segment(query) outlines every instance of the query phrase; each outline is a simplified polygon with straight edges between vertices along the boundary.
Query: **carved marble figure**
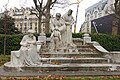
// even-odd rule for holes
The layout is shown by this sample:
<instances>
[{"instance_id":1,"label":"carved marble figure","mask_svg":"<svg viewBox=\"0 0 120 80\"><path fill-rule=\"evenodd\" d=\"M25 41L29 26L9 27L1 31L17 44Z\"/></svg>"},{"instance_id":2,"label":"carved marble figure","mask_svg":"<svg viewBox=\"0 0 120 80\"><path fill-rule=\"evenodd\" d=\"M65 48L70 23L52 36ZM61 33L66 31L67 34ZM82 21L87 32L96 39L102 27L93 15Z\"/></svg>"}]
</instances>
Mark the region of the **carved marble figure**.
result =
<instances>
[{"instance_id":1,"label":"carved marble figure","mask_svg":"<svg viewBox=\"0 0 120 80\"><path fill-rule=\"evenodd\" d=\"M39 65L40 63L40 57L37 51L36 38L33 34L35 32L32 30L28 30L28 34L24 36L20 43L21 47L19 51L18 52L17 54L15 51L12 51L11 54L11 64L14 65L21 67L22 66L30 66Z\"/></svg>"},{"instance_id":2,"label":"carved marble figure","mask_svg":"<svg viewBox=\"0 0 120 80\"><path fill-rule=\"evenodd\" d=\"M59 49L59 44L61 40L61 34L58 28L59 27L55 27L55 28L52 33L50 37L51 41L53 38L54 45L54 49L53 47L54 51L58 52L57 51L58 47Z\"/></svg>"},{"instance_id":3,"label":"carved marble figure","mask_svg":"<svg viewBox=\"0 0 120 80\"><path fill-rule=\"evenodd\" d=\"M60 32L61 36L61 44L59 45L63 45L65 42L65 36L64 38L65 34L64 36L65 33L64 33L66 29L66 27L64 21L61 17L61 14L60 13L56 13L56 17L52 19L51 20L51 29L54 34L54 32L55 30L58 34L58 30ZM57 31L54 29L57 28Z\"/></svg>"},{"instance_id":4,"label":"carved marble figure","mask_svg":"<svg viewBox=\"0 0 120 80\"><path fill-rule=\"evenodd\" d=\"M72 40L72 26L74 22L74 20L72 14L73 11L70 9L71 10L67 10L69 11L62 16L62 17L64 21L66 26L66 30L64 35L66 35L64 37L65 41L67 44L65 45L71 45L71 47L73 43Z\"/></svg>"}]
</instances>

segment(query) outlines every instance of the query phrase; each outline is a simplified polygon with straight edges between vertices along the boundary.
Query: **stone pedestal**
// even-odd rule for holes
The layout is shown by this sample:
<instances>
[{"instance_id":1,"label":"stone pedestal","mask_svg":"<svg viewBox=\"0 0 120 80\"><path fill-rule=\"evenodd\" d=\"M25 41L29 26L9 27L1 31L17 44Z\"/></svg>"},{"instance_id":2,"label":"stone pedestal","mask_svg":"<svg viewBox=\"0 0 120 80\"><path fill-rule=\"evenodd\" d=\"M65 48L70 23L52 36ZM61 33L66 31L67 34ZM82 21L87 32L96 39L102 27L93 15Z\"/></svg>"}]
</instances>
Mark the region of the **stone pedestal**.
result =
<instances>
[{"instance_id":1,"label":"stone pedestal","mask_svg":"<svg viewBox=\"0 0 120 80\"><path fill-rule=\"evenodd\" d=\"M38 36L38 41L42 43L46 43L46 37L45 33L40 33L40 36Z\"/></svg>"},{"instance_id":2,"label":"stone pedestal","mask_svg":"<svg viewBox=\"0 0 120 80\"><path fill-rule=\"evenodd\" d=\"M112 59L113 63L120 63L120 52L118 51L119 52L115 51L114 52L110 52L110 55Z\"/></svg>"},{"instance_id":3,"label":"stone pedestal","mask_svg":"<svg viewBox=\"0 0 120 80\"><path fill-rule=\"evenodd\" d=\"M91 36L90 38L89 34L84 34L83 40L83 44L90 43L91 41Z\"/></svg>"},{"instance_id":4,"label":"stone pedestal","mask_svg":"<svg viewBox=\"0 0 120 80\"><path fill-rule=\"evenodd\" d=\"M46 48L46 37L45 33L40 33L40 36L38 36L38 43L37 41L38 45L37 43L37 48L42 48L41 47L42 44L42 47ZM39 50L40 49L38 49L38 50Z\"/></svg>"}]
</instances>

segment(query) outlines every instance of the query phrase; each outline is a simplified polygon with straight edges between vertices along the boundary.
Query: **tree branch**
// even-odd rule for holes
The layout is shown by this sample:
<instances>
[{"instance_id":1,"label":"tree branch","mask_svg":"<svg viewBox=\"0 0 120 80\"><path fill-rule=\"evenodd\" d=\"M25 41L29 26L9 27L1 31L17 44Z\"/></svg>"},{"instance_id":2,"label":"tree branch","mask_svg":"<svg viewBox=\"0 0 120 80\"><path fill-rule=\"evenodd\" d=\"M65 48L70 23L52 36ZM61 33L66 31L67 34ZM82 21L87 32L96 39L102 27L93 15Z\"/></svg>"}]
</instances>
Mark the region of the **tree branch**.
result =
<instances>
[{"instance_id":1,"label":"tree branch","mask_svg":"<svg viewBox=\"0 0 120 80\"><path fill-rule=\"evenodd\" d=\"M31 14L33 14L37 16L39 18L38 14L37 13L33 13L31 10Z\"/></svg>"},{"instance_id":2,"label":"tree branch","mask_svg":"<svg viewBox=\"0 0 120 80\"><path fill-rule=\"evenodd\" d=\"M57 0L54 0L51 4L51 5L57 2Z\"/></svg>"},{"instance_id":3,"label":"tree branch","mask_svg":"<svg viewBox=\"0 0 120 80\"><path fill-rule=\"evenodd\" d=\"M59 6L55 6L53 7L61 8L65 8L66 6L61 7Z\"/></svg>"},{"instance_id":4,"label":"tree branch","mask_svg":"<svg viewBox=\"0 0 120 80\"><path fill-rule=\"evenodd\" d=\"M37 0L33 0L34 3L37 10L40 11L40 10L37 4Z\"/></svg>"}]
</instances>

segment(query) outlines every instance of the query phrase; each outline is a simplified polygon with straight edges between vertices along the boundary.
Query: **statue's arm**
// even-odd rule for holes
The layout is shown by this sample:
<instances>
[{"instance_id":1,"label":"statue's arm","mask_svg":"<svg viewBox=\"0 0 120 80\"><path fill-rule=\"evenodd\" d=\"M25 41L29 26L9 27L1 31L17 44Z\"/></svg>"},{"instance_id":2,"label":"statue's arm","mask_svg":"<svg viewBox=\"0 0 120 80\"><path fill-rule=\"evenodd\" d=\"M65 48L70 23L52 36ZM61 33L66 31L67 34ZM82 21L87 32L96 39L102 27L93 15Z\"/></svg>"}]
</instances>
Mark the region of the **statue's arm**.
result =
<instances>
[{"instance_id":1,"label":"statue's arm","mask_svg":"<svg viewBox=\"0 0 120 80\"><path fill-rule=\"evenodd\" d=\"M50 37L50 39L52 39L54 34L53 35L53 31Z\"/></svg>"},{"instance_id":2,"label":"statue's arm","mask_svg":"<svg viewBox=\"0 0 120 80\"><path fill-rule=\"evenodd\" d=\"M71 15L71 20L69 21L66 20L67 16L65 15L64 14L62 18L65 22L65 24L70 25L71 25L71 27L74 22L74 19Z\"/></svg>"},{"instance_id":3,"label":"statue's arm","mask_svg":"<svg viewBox=\"0 0 120 80\"><path fill-rule=\"evenodd\" d=\"M65 22L62 18L60 22L61 23L61 27L58 28L60 29L58 29L60 32L66 30L66 27Z\"/></svg>"},{"instance_id":4,"label":"statue's arm","mask_svg":"<svg viewBox=\"0 0 120 80\"><path fill-rule=\"evenodd\" d=\"M33 40L31 41L27 41L28 44L34 44L35 46L36 42L36 38L37 37L33 36Z\"/></svg>"},{"instance_id":5,"label":"statue's arm","mask_svg":"<svg viewBox=\"0 0 120 80\"><path fill-rule=\"evenodd\" d=\"M59 39L61 42L61 33L59 31L58 35L59 33Z\"/></svg>"}]
</instances>

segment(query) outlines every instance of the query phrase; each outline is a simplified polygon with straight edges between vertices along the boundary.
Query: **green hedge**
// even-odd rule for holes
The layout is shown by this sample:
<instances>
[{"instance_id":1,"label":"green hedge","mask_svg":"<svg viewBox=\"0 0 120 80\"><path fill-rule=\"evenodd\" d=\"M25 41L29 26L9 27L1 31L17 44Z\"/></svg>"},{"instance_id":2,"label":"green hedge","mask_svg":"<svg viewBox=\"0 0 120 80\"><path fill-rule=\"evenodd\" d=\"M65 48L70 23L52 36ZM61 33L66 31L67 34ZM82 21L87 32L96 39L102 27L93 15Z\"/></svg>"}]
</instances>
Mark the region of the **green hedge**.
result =
<instances>
[{"instance_id":1,"label":"green hedge","mask_svg":"<svg viewBox=\"0 0 120 80\"><path fill-rule=\"evenodd\" d=\"M92 39L92 41L96 41L100 43L100 45L104 47L106 50L111 51L120 51L120 35L118 35L114 37L109 34L104 34L98 33L100 34L94 33L92 34L90 34L90 35ZM73 33L72 36L74 38L82 38L84 33Z\"/></svg>"},{"instance_id":2,"label":"green hedge","mask_svg":"<svg viewBox=\"0 0 120 80\"><path fill-rule=\"evenodd\" d=\"M91 34L92 41L96 41L100 43L103 47L109 51L120 51L120 35L118 35L115 37L112 36L107 34Z\"/></svg>"},{"instance_id":3,"label":"green hedge","mask_svg":"<svg viewBox=\"0 0 120 80\"><path fill-rule=\"evenodd\" d=\"M6 38L6 54L10 54L11 51L15 50L19 50L20 48L20 42L24 35L22 34L17 34L13 35L7 35ZM6 37L2 34L0 34L0 54L4 54L4 37ZM46 35L48 38L51 34L52 33L47 33ZM34 34L36 37L38 39L37 35L38 37L39 35L39 34Z\"/></svg>"},{"instance_id":4,"label":"green hedge","mask_svg":"<svg viewBox=\"0 0 120 80\"><path fill-rule=\"evenodd\" d=\"M15 35L7 35L6 38L6 54L10 54L11 51L15 50L19 50L20 46L20 42L23 36L22 34L17 35L19 34ZM4 35L1 34L0 37L0 54L3 54L4 52Z\"/></svg>"},{"instance_id":5,"label":"green hedge","mask_svg":"<svg viewBox=\"0 0 120 80\"><path fill-rule=\"evenodd\" d=\"M84 33L72 33L72 37L75 38L82 38Z\"/></svg>"},{"instance_id":6,"label":"green hedge","mask_svg":"<svg viewBox=\"0 0 120 80\"><path fill-rule=\"evenodd\" d=\"M92 41L96 41L100 43L103 47L109 51L120 51L120 35L119 35L115 37L110 36L112 35L104 34L90 34L91 38L92 36ZM10 54L11 51L15 50L19 50L20 48L20 42L23 36L23 34L18 34L20 35L7 35L6 46L6 54ZM4 52L3 53L4 49L4 35L0 35L0 54L3 54ZM74 33L72 34L73 38L82 38L84 33ZM46 34L47 37L51 36L50 35L50 33ZM38 35L39 34L35 34L36 38Z\"/></svg>"}]
</instances>

